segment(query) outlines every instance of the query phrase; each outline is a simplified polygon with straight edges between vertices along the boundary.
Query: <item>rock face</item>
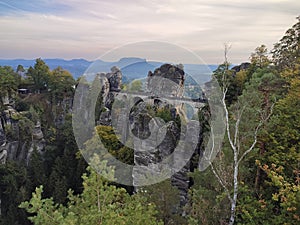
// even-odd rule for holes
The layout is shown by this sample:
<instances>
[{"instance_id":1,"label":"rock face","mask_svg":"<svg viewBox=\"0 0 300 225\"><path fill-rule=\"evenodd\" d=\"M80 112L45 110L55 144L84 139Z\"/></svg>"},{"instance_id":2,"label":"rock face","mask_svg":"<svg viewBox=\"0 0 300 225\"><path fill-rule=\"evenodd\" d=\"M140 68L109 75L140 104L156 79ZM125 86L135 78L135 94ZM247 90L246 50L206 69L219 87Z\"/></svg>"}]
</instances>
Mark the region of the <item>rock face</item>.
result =
<instances>
[{"instance_id":1,"label":"rock face","mask_svg":"<svg viewBox=\"0 0 300 225\"><path fill-rule=\"evenodd\" d=\"M115 66L111 68L111 72L106 74L106 76L109 82L110 86L110 90L113 91L119 91L121 90L122 80L122 74L120 70L120 69Z\"/></svg>"},{"instance_id":2,"label":"rock face","mask_svg":"<svg viewBox=\"0 0 300 225\"><path fill-rule=\"evenodd\" d=\"M235 66L231 69L236 73L242 71L240 70L245 70L249 68L251 64L247 62L243 63L237 66Z\"/></svg>"},{"instance_id":3,"label":"rock face","mask_svg":"<svg viewBox=\"0 0 300 225\"><path fill-rule=\"evenodd\" d=\"M181 97L183 93L184 83L185 77L184 79L184 74L185 74L182 68L169 64L164 64L153 72L149 71L147 79L147 87L150 92L151 93L156 96L163 97Z\"/></svg>"},{"instance_id":4,"label":"rock face","mask_svg":"<svg viewBox=\"0 0 300 225\"><path fill-rule=\"evenodd\" d=\"M41 129L41 125L39 121L37 121L37 122L32 133L33 139L35 140L39 140L43 139L44 136Z\"/></svg>"},{"instance_id":5,"label":"rock face","mask_svg":"<svg viewBox=\"0 0 300 225\"><path fill-rule=\"evenodd\" d=\"M155 174L155 170L159 170L156 165L161 162L167 157L171 157L172 163L167 165L173 173L171 179L172 185L178 188L180 195L180 199L181 207L187 203L187 197L189 185L189 179L188 175L189 169L189 164L185 165L179 172L175 172L176 162L184 158L184 151L178 155L174 155L172 154L176 148L181 135L184 135L178 125L173 121L167 122L161 129L159 124L156 125L158 131L152 130L150 133L150 126L153 129L153 120L149 123L151 117L145 112L134 116L132 131L139 131L140 137L138 138L146 138L149 136L150 140L143 143L142 145L138 139L134 141L134 159L135 165L150 168L152 168L151 174ZM153 72L148 72L147 85L148 91L157 98L154 102L156 108L164 107L169 108L172 118L175 119L178 112L179 107L166 104L160 97L182 97L185 78L183 68L168 64L164 64ZM145 179L143 172L139 171L134 171L133 178L134 185L138 185L139 180ZM135 107L138 108L146 107L141 103ZM156 136L148 134L157 132Z\"/></svg>"},{"instance_id":6,"label":"rock face","mask_svg":"<svg viewBox=\"0 0 300 225\"><path fill-rule=\"evenodd\" d=\"M43 133L41 129L41 125L39 121L38 120L32 132L32 136L33 138L29 149L26 155L26 163L28 164L30 160L30 157L35 148L36 150L36 151L42 154L43 154L44 149L45 145L45 142Z\"/></svg>"},{"instance_id":7,"label":"rock face","mask_svg":"<svg viewBox=\"0 0 300 225\"><path fill-rule=\"evenodd\" d=\"M99 80L102 87L101 93L102 97L102 104L103 102L102 108L105 109L105 112L102 112L99 119L98 124L110 126L108 125L111 125L111 111L113 103L115 99L115 95L116 95L118 94L116 93L121 91L122 79L122 74L120 70L120 69L115 66L111 68L111 72L109 73L103 73L97 74Z\"/></svg>"},{"instance_id":8,"label":"rock face","mask_svg":"<svg viewBox=\"0 0 300 225\"><path fill-rule=\"evenodd\" d=\"M134 164L145 169L145 171L133 171L133 185L137 188L146 177L147 172L154 174L160 175L159 164L164 163L164 159L171 156L171 165L164 165L171 167L170 170L174 170L179 161L186 158L184 149L175 155L172 155L177 145L181 135L184 135L176 122L170 121L166 123L158 119L153 119L153 115L149 112L149 104L141 99L139 100L134 100L135 104L131 106L132 110L126 115L119 115L122 129L121 133L122 143L126 142L130 130L133 138L134 158ZM164 64L153 72L149 71L147 79L147 93L156 98L151 106L157 110L161 108L169 108L172 119L175 119L179 112L178 111L180 107L168 105L163 99L165 97L182 97L184 85L185 75L183 68L169 64ZM114 92L120 88L116 81L120 81L121 72L116 69L112 69L112 74L102 74L104 84L102 92L103 100L105 108L105 112L101 114L99 123L103 125L111 125L111 115L112 105L118 93ZM188 172L190 171L189 166L189 162L178 172L172 173L171 181L174 186L178 188L180 195L180 200L181 206L185 205L187 201L189 182ZM109 91L108 88L107 80L109 84ZM189 155L186 160L189 161Z\"/></svg>"},{"instance_id":9,"label":"rock face","mask_svg":"<svg viewBox=\"0 0 300 225\"><path fill-rule=\"evenodd\" d=\"M4 143L4 144L0 146L0 164L5 164L7 159L7 154L6 143Z\"/></svg>"},{"instance_id":10,"label":"rock face","mask_svg":"<svg viewBox=\"0 0 300 225\"><path fill-rule=\"evenodd\" d=\"M177 166L179 161L187 158L188 162L190 156L185 156L184 146L176 155L172 155L177 145L181 135L185 135L177 123L172 120L166 123L159 119L153 119L153 115L149 111L149 104L138 97L132 101L136 102L131 105L132 109L126 113L118 115L120 125L121 129L119 137L124 144L128 139L128 133L131 133L134 151L134 164L146 169L143 171L133 171L133 186L138 187L143 179L147 179L145 176L145 171L151 172L151 174L159 173L158 163L164 163L164 159L171 156L171 170ZM161 97L183 97L185 74L182 67L169 64L164 64L153 72L149 71L147 79L147 92L155 98L150 107L154 107L156 111L163 108L169 108L173 120L174 120L179 113L178 111L180 107L168 105ZM121 89L121 84L122 74L120 70L114 67L109 74L98 74L102 83L102 95L104 112L101 113L98 124L112 126L112 106ZM187 203L189 181L188 172L190 171L189 162L178 172L174 172L171 178L172 185L178 188L180 195L180 201L182 207Z\"/></svg>"},{"instance_id":11,"label":"rock face","mask_svg":"<svg viewBox=\"0 0 300 225\"><path fill-rule=\"evenodd\" d=\"M6 145L6 137L4 129L3 130L2 120L0 120L0 146L4 145L5 143Z\"/></svg>"},{"instance_id":12,"label":"rock face","mask_svg":"<svg viewBox=\"0 0 300 225\"><path fill-rule=\"evenodd\" d=\"M10 105L7 105L5 110L3 112L0 121L0 163L4 164L8 160L20 162L24 162L28 164L31 154L35 148L39 153L43 153L43 151L45 146L45 142L43 133L41 129L41 125L39 121L35 124L31 134L27 135L33 137L29 140L21 140L20 135L19 123L17 119L14 119L14 116L19 118L20 114ZM6 132L5 128L10 130L9 132L15 134L9 138L5 137L8 130Z\"/></svg>"},{"instance_id":13,"label":"rock face","mask_svg":"<svg viewBox=\"0 0 300 225\"><path fill-rule=\"evenodd\" d=\"M6 151L5 146L0 146L0 164L5 164L7 159L7 149Z\"/></svg>"},{"instance_id":14,"label":"rock face","mask_svg":"<svg viewBox=\"0 0 300 225\"><path fill-rule=\"evenodd\" d=\"M69 97L64 97L63 100L59 101L55 106L60 108L60 112L58 113L54 111L51 112L56 127L58 128L64 125L65 121L65 117L67 114L72 112L73 102L73 98ZM50 104L49 101L48 104Z\"/></svg>"}]
</instances>

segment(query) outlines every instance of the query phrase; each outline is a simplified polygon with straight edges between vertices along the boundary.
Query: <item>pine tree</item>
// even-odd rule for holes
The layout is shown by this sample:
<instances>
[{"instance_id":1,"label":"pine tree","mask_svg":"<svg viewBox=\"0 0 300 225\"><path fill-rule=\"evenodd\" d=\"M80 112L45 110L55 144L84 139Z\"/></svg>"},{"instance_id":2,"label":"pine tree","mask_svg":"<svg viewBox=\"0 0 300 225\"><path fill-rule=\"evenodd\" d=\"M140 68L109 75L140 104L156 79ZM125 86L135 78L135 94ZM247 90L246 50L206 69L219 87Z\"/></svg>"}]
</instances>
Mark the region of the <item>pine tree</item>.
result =
<instances>
[{"instance_id":1,"label":"pine tree","mask_svg":"<svg viewBox=\"0 0 300 225\"><path fill-rule=\"evenodd\" d=\"M20 206L30 213L34 213L34 215L28 218L37 225L64 224L86 224L90 225L97 224L126 224L130 225L135 224L163 224L154 218L157 212L153 204L147 204L146 199L142 196L137 194L137 195L130 196L125 189L117 188L104 179L100 174L104 175L112 180L114 179L114 173L112 168L107 166L105 161L100 162L99 158L95 157L93 164L97 164L99 169L99 174L89 167L88 170L88 174L83 174L83 185L84 189L81 195L74 195L70 189L69 193L67 206L55 204L52 198L48 199L43 199L42 197L43 187L36 188L36 191L34 192L30 201L23 202Z\"/></svg>"}]
</instances>

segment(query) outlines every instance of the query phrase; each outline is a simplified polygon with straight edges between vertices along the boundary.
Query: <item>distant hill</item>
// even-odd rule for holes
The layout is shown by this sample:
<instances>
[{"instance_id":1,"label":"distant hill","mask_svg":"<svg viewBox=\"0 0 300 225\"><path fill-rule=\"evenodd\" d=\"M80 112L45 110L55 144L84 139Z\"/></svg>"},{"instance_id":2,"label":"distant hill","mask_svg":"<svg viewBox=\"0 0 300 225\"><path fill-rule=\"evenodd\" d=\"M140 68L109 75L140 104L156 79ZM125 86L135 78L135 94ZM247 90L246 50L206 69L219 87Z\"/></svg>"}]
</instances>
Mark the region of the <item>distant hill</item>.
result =
<instances>
[{"instance_id":1,"label":"distant hill","mask_svg":"<svg viewBox=\"0 0 300 225\"><path fill-rule=\"evenodd\" d=\"M43 59L45 62L50 68L50 69L54 69L60 66L65 69L67 70L76 78L80 77L89 66L92 62L82 59L74 59L70 60L58 59ZM17 65L21 65L25 68L29 68L30 66L34 66L35 62L35 60L15 59L12 60L0 59L0 66L6 66L4 65L10 66L17 70Z\"/></svg>"},{"instance_id":2,"label":"distant hill","mask_svg":"<svg viewBox=\"0 0 300 225\"><path fill-rule=\"evenodd\" d=\"M140 79L146 77L149 71L159 67L164 63L162 62L146 61L146 59L131 57L126 58L122 58L118 61L114 62L107 62L99 60L95 60L94 62L83 59L75 59L69 60L59 59L43 59L50 69L54 69L59 66L69 71L73 76L76 79L82 75L89 67L89 72L109 72L111 67L116 66L122 70L124 82L129 82L135 79ZM199 77L201 76L200 80L203 81L207 80L210 74L208 74L207 65L184 64L184 69L187 74L193 75ZM16 69L18 65L23 65L23 67L28 68L35 64L35 60L15 59L10 60L4 59L0 59L0 66L10 66ZM217 67L217 65L208 65L209 69L213 72Z\"/></svg>"},{"instance_id":3,"label":"distant hill","mask_svg":"<svg viewBox=\"0 0 300 225\"><path fill-rule=\"evenodd\" d=\"M153 71L156 67L150 64L145 61L144 62L140 62L132 64L122 68L121 70L123 75L129 80L139 79L147 76L149 71Z\"/></svg>"},{"instance_id":4,"label":"distant hill","mask_svg":"<svg viewBox=\"0 0 300 225\"><path fill-rule=\"evenodd\" d=\"M122 69L130 65L131 65L139 63L146 63L146 59L144 59L133 57L129 57L125 58L121 58L118 62L114 62L111 64L114 64L120 68L121 69Z\"/></svg>"}]
</instances>

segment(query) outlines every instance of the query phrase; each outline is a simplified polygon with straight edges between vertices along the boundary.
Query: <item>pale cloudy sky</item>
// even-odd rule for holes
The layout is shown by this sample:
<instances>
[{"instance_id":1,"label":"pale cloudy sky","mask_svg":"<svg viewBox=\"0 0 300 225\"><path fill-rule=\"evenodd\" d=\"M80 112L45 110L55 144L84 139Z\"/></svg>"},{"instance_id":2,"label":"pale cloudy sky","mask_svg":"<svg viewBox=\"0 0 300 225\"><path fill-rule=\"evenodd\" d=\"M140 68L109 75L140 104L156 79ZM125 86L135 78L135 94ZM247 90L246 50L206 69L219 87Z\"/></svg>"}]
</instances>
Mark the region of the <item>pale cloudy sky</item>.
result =
<instances>
[{"instance_id":1,"label":"pale cloudy sky","mask_svg":"<svg viewBox=\"0 0 300 225\"><path fill-rule=\"evenodd\" d=\"M253 0L249 1L225 0L160 0L112 0L108 1L96 0L0 0L0 58L63 58L67 59L76 58L94 59L111 49L128 43L151 40L169 42L194 51L208 63L221 63L223 59L223 53L224 43L230 43L232 46L229 57L231 62L236 63L247 61L252 51L261 44L266 44L269 49L283 36L284 32L296 22L296 18L300 13L300 0Z\"/></svg>"}]
</instances>

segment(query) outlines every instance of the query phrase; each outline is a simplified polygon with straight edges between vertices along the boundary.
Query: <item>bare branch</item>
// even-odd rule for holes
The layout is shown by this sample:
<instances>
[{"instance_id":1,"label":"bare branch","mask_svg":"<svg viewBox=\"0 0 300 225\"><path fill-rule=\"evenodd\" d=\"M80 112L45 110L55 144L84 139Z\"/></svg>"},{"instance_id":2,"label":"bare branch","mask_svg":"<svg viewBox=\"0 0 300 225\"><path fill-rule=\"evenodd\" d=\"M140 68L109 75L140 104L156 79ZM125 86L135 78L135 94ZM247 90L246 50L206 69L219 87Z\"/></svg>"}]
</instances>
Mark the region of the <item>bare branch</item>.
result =
<instances>
[{"instance_id":1,"label":"bare branch","mask_svg":"<svg viewBox=\"0 0 300 225\"><path fill-rule=\"evenodd\" d=\"M215 176L220 184L224 189L230 202L232 203L233 201L230 195L230 193L228 189L225 185L223 181L219 175L216 171L211 161L212 154L214 150L215 146L215 142L214 133L213 127L211 127L212 145L209 158L208 159L206 158L209 162L210 165L212 169L212 171Z\"/></svg>"},{"instance_id":2,"label":"bare branch","mask_svg":"<svg viewBox=\"0 0 300 225\"><path fill-rule=\"evenodd\" d=\"M236 148L231 138L230 130L229 119L229 115L227 107L225 100L225 93L223 93L223 97L222 102L225 112L225 122L227 134L228 139L231 147L234 152L236 151Z\"/></svg>"},{"instance_id":3,"label":"bare branch","mask_svg":"<svg viewBox=\"0 0 300 225\"><path fill-rule=\"evenodd\" d=\"M220 184L224 189L230 202L231 202L232 204L233 200L228 189L225 185L221 178L216 171L212 163L209 161L210 165L212 169L212 171Z\"/></svg>"},{"instance_id":4,"label":"bare branch","mask_svg":"<svg viewBox=\"0 0 300 225\"><path fill-rule=\"evenodd\" d=\"M231 44L225 43L224 46L224 57L226 65L228 66L228 53L231 48ZM227 66L226 69L228 69Z\"/></svg>"},{"instance_id":5,"label":"bare branch","mask_svg":"<svg viewBox=\"0 0 300 225\"><path fill-rule=\"evenodd\" d=\"M228 139L231 147L234 152L236 151L236 148L231 138L230 130L229 119L229 114L225 100L227 91L228 89L227 84L225 84L225 75L227 70L228 72L228 60L227 56L228 52L231 47L229 44L225 43L224 46L225 50L224 48L225 67L226 66L224 71L223 74L223 91L222 104L225 111L225 119L227 134Z\"/></svg>"},{"instance_id":6,"label":"bare branch","mask_svg":"<svg viewBox=\"0 0 300 225\"><path fill-rule=\"evenodd\" d=\"M229 84L227 81L227 77L226 74L229 69L229 65L228 58L227 56L229 51L231 47L232 46L227 43L224 43L224 60L225 60L224 62L225 68L222 74L222 89L223 93L227 93L227 89Z\"/></svg>"},{"instance_id":7,"label":"bare branch","mask_svg":"<svg viewBox=\"0 0 300 225\"><path fill-rule=\"evenodd\" d=\"M275 104L272 104L270 111L270 112L266 118L262 118L258 125L257 126L255 130L254 136L254 140L252 144L248 150L244 152L240 159L239 159L237 163L239 164L247 154L249 154L254 148L257 142L257 135L260 128L263 124L265 122L270 118L273 112L273 109Z\"/></svg>"},{"instance_id":8,"label":"bare branch","mask_svg":"<svg viewBox=\"0 0 300 225\"><path fill-rule=\"evenodd\" d=\"M245 151L238 161L237 164L239 164L247 154L251 152L254 148L257 142L257 134L259 130L263 123L261 121L256 128L255 131L254 136L254 140L250 148L246 151Z\"/></svg>"}]
</instances>

